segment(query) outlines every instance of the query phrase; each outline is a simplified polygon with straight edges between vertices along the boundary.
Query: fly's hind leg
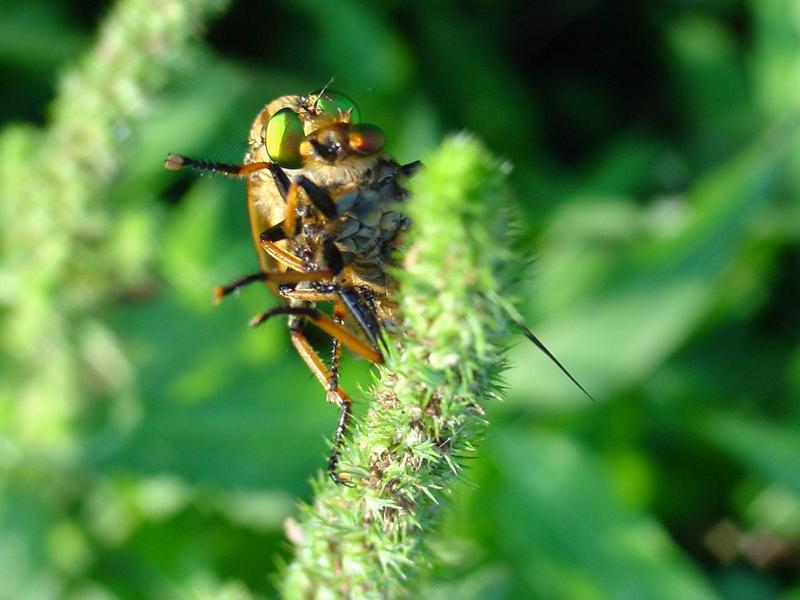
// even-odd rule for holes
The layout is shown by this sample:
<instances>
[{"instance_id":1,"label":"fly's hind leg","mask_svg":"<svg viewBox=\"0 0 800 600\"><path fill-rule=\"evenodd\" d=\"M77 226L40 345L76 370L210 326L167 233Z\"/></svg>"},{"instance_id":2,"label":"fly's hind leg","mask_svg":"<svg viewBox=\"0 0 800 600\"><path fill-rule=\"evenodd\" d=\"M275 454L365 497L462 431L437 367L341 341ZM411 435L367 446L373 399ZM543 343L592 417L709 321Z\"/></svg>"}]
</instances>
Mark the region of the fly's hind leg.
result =
<instances>
[{"instance_id":1,"label":"fly's hind leg","mask_svg":"<svg viewBox=\"0 0 800 600\"><path fill-rule=\"evenodd\" d=\"M332 480L338 484L351 485L348 474L340 474L338 469L342 445L352 419L352 401L348 398L342 398L339 405L340 409L339 417L336 430L334 436L332 449L328 461L328 473Z\"/></svg>"},{"instance_id":2,"label":"fly's hind leg","mask_svg":"<svg viewBox=\"0 0 800 600\"><path fill-rule=\"evenodd\" d=\"M346 315L346 307L341 301L338 294L339 286L331 284L318 289L299 289L289 286L279 286L279 293L284 297L290 300L297 300L305 302L318 302L325 301L333 303L333 310L332 321L338 327L344 330L344 319ZM339 371L343 344L338 336L332 335L332 340L330 370L330 378L327 389L331 393L339 387Z\"/></svg>"},{"instance_id":3,"label":"fly's hind leg","mask_svg":"<svg viewBox=\"0 0 800 600\"><path fill-rule=\"evenodd\" d=\"M377 364L384 364L384 358L381 352L375 347L362 341L341 324L315 308L294 306L280 306L256 315L250 322L250 326L258 326L270 318L279 314L290 315L301 315L305 317L320 329L332 337L338 338L343 345L355 354ZM280 292L287 297L300 301L315 302L322 298L327 300L327 295L322 295L312 292L305 294L303 290L289 290Z\"/></svg>"},{"instance_id":4,"label":"fly's hind leg","mask_svg":"<svg viewBox=\"0 0 800 600\"><path fill-rule=\"evenodd\" d=\"M338 473L338 464L343 440L347 433L352 416L352 402L348 399L340 401L340 412L334 437L333 446L328 463L328 471L331 478L338 483L344 483ZM338 337L333 336L332 341L330 378L328 384L329 393L339 388L339 370L342 345ZM334 305L333 320L337 325L342 326L344 321L345 311L344 307L338 302Z\"/></svg>"},{"instance_id":5,"label":"fly's hind leg","mask_svg":"<svg viewBox=\"0 0 800 600\"><path fill-rule=\"evenodd\" d=\"M338 385L338 364L336 378L325 366L315 351L311 346L302 330L304 320L293 316L290 320L289 325L293 344L300 355L323 386L328 390L327 399L337 404L340 410L336 428L333 439L332 449L328 461L328 474L335 483L339 484L350 485L349 476L339 473L338 469L341 452L341 448L352 418L352 401L349 397Z\"/></svg>"},{"instance_id":6,"label":"fly's hind leg","mask_svg":"<svg viewBox=\"0 0 800 600\"><path fill-rule=\"evenodd\" d=\"M332 337L331 360L331 366L330 370L331 378L328 390L331 391L336 389L339 384L339 369L340 365L342 344L340 342L339 337ZM345 314L345 308L338 302L334 304L333 315L334 322L339 326L343 326Z\"/></svg>"},{"instance_id":7,"label":"fly's hind leg","mask_svg":"<svg viewBox=\"0 0 800 600\"><path fill-rule=\"evenodd\" d=\"M383 363L383 357L379 352L362 343L343 327L342 323L345 312L345 307L336 294L305 290L286 289L282 292L286 297L303 302L331 300L335 302L333 318L327 317L315 308L308 306L280 306L260 314L251 321L251 325L258 325L275 315L284 314L290 316L289 326L293 345L317 379L326 390L328 401L335 403L341 408L333 441L333 447L328 463L328 474L335 483L348 484L348 476L339 474L338 467L342 445L352 418L352 401L339 385L338 380L339 357L341 352L341 345L347 346L350 350L376 363ZM303 325L309 320L332 336L335 344L333 353L332 368L328 369L308 341L303 331Z\"/></svg>"}]
</instances>

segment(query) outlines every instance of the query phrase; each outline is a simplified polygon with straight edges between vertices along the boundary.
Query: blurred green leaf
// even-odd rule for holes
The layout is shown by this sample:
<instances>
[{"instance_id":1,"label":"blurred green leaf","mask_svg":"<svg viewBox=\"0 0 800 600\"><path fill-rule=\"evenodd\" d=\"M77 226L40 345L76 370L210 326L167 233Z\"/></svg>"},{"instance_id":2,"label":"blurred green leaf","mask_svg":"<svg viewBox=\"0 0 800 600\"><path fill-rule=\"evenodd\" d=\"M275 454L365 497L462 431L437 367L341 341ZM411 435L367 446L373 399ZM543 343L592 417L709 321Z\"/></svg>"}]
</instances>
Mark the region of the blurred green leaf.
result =
<instances>
[{"instance_id":1,"label":"blurred green leaf","mask_svg":"<svg viewBox=\"0 0 800 600\"><path fill-rule=\"evenodd\" d=\"M630 247L601 281L596 282L592 301L562 308L556 318L534 328L537 333L599 398L611 393L618 387L633 384L645 376L681 344L711 307L727 269L741 250L753 218L769 207L772 193L784 166L788 149L800 140L796 127L788 131L774 132L696 183L685 199L690 214L678 228L662 236L652 237ZM531 359L531 349L523 345L525 355L517 348L514 363L527 366L512 372L509 378L515 394L560 403L570 396L577 397L546 361ZM547 294L548 288L558 294L560 280L570 281L576 274L563 269L538 289L536 279L532 288L536 293ZM602 368L592 367L592 357L602 357Z\"/></svg>"},{"instance_id":2,"label":"blurred green leaf","mask_svg":"<svg viewBox=\"0 0 800 600\"><path fill-rule=\"evenodd\" d=\"M512 597L535 596L558 598L714 598L712 589L685 559L663 530L651 519L624 506L603 477L599 465L568 439L557 435L508 431L502 438L489 441L498 473L500 490L492 505L498 530L495 535L498 557L509 563L517 574Z\"/></svg>"},{"instance_id":3,"label":"blurred green leaf","mask_svg":"<svg viewBox=\"0 0 800 600\"><path fill-rule=\"evenodd\" d=\"M716 445L732 455L765 482L774 482L791 490L800 498L800 423L796 422L787 422L780 424L761 422L752 417L746 418L721 414L706 420L702 423L702 434Z\"/></svg>"}]
</instances>

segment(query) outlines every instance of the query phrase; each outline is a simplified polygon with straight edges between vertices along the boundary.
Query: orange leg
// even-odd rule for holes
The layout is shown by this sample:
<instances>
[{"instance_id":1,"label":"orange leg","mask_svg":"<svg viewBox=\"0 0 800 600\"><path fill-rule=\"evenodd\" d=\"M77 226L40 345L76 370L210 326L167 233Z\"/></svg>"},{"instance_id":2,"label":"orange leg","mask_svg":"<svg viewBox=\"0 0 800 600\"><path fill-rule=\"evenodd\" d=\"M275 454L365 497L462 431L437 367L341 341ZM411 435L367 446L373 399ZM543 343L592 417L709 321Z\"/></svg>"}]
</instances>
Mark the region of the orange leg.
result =
<instances>
[{"instance_id":1,"label":"orange leg","mask_svg":"<svg viewBox=\"0 0 800 600\"><path fill-rule=\"evenodd\" d=\"M336 386L330 391L331 374L308 341L302 330L293 330L291 333L291 338L295 348L319 382L329 392L327 400L340 405L342 401L350 401L349 396L340 387Z\"/></svg>"},{"instance_id":2,"label":"orange leg","mask_svg":"<svg viewBox=\"0 0 800 600\"><path fill-rule=\"evenodd\" d=\"M337 293L328 293L318 292L314 290L300 289L294 289L280 292L286 298L308 302L317 302L328 301L334 303L333 318L333 324L342 331L347 331L344 327L344 318L346 315L346 309ZM339 334L332 336L331 369L330 368L331 378L329 385L331 390L336 389L338 385L339 366L341 358L342 344Z\"/></svg>"},{"instance_id":3,"label":"orange leg","mask_svg":"<svg viewBox=\"0 0 800 600\"><path fill-rule=\"evenodd\" d=\"M379 352L366 346L346 330L341 322L345 313L345 305L336 300L334 311L335 320L328 317L313 307L289 306L278 307L259 315L251 321L251 325L256 325L277 314L284 314L307 318L331 335L335 341L332 369L328 370L316 352L309 343L302 330L302 320L290 321L291 339L296 349L314 375L327 391L327 400L339 404L340 414L333 442L333 447L328 463L328 472L333 481L340 484L348 484L349 478L346 474L339 474L338 468L342 444L352 417L352 401L338 384L338 365L340 354L339 341L355 352L360 353L374 362L383 362L383 357ZM332 294L315 294L318 300L329 299ZM360 347L355 349L353 342Z\"/></svg>"},{"instance_id":4,"label":"orange leg","mask_svg":"<svg viewBox=\"0 0 800 600\"><path fill-rule=\"evenodd\" d=\"M338 465L343 441L352 416L352 402L348 395L337 385L332 385L332 379L329 372L307 340L301 329L291 330L291 339L297 351L320 382L328 390L328 400L337 403L341 409L333 442L333 447L328 463L328 473L335 483L348 485L349 475L338 473Z\"/></svg>"},{"instance_id":5,"label":"orange leg","mask_svg":"<svg viewBox=\"0 0 800 600\"><path fill-rule=\"evenodd\" d=\"M367 356L351 345L353 339L362 348L378 349L380 343L379 334L379 326L373 315L365 314L365 307L354 300L353 290L348 289L342 290L335 284L331 284L332 289L322 292L312 289L300 289L280 290L279 293L286 298L310 303L326 301L334 303L334 319L332 320L322 315L323 319L327 319L326 323L314 321L319 327L331 335L337 343L341 342L356 353L380 365L384 360L376 361L373 356ZM369 347L363 343L360 338L353 336L342 324L343 318L348 311L360 326L370 343ZM347 335L340 333L344 331Z\"/></svg>"},{"instance_id":6,"label":"orange leg","mask_svg":"<svg viewBox=\"0 0 800 600\"><path fill-rule=\"evenodd\" d=\"M218 173L230 176L237 177L249 174L260 170L271 169L275 167L274 163L268 162L258 162L242 165L238 165L194 159L187 157L170 153L164 163L165 168L172 170L178 170L182 168L187 168Z\"/></svg>"},{"instance_id":7,"label":"orange leg","mask_svg":"<svg viewBox=\"0 0 800 600\"><path fill-rule=\"evenodd\" d=\"M325 293L307 289L292 289L294 290L282 291L280 294L287 298L307 302L318 302L327 301L334 302L333 320L336 325L344 329L344 318L346 314L346 310L337 293ZM339 368L341 357L341 352L342 346L339 337L332 336L332 346L330 376L328 383L328 387L329 391L333 391L338 388Z\"/></svg>"},{"instance_id":8,"label":"orange leg","mask_svg":"<svg viewBox=\"0 0 800 600\"><path fill-rule=\"evenodd\" d=\"M258 272L244 277L234 281L226 286L219 286L214 289L214 299L217 304L223 299L222 298L243 287L256 281L260 281L282 283L298 283L308 281L319 281L329 279L334 275L329 271L324 270L314 271L298 272L294 271L276 272Z\"/></svg>"},{"instance_id":9,"label":"orange leg","mask_svg":"<svg viewBox=\"0 0 800 600\"><path fill-rule=\"evenodd\" d=\"M257 326L273 316L280 314L293 314L307 317L312 323L331 336L337 338L352 352L376 364L383 364L384 359L381 353L363 342L350 332L346 328L315 308L281 306L269 310L254 317L250 322L250 326Z\"/></svg>"}]
</instances>

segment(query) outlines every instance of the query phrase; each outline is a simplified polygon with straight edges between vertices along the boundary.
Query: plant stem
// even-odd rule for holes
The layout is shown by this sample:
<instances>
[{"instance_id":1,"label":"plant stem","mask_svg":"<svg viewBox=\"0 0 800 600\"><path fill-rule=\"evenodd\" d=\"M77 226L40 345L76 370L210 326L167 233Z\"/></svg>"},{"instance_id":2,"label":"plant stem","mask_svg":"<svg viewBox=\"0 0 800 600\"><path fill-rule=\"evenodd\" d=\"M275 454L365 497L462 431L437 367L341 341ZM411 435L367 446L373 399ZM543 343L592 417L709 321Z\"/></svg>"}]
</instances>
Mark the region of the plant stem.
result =
<instances>
[{"instance_id":1,"label":"plant stem","mask_svg":"<svg viewBox=\"0 0 800 600\"><path fill-rule=\"evenodd\" d=\"M404 331L380 372L366 418L354 427L352 437L343 454L342 469L351 475L353 486L345 487L320 478L315 483L315 499L303 509L299 522L287 522L287 530L296 547L294 561L288 566L282 586L285 598L386 598L402 594L406 580L420 565L427 563L422 536L432 530L439 505L462 475L467 457L473 454L485 426L484 405L500 395L500 375L504 367L503 340L511 322L499 299L511 279L507 221L506 166L492 157L479 142L464 134L448 139L425 163L425 168L413 179L407 209L413 224L402 273L400 300Z\"/></svg>"}]
</instances>

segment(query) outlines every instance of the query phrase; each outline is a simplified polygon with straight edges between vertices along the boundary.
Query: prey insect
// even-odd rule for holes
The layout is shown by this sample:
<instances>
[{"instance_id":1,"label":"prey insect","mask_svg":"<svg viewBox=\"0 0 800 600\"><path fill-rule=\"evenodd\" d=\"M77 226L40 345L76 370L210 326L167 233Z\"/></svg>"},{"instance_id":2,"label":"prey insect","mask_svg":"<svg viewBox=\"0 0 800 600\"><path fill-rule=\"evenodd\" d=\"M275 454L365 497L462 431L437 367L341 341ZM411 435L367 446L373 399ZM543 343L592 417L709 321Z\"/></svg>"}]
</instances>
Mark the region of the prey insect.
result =
<instances>
[{"instance_id":1,"label":"prey insect","mask_svg":"<svg viewBox=\"0 0 800 600\"><path fill-rule=\"evenodd\" d=\"M215 289L216 301L254 282L264 282L287 303L255 316L250 322L254 327L277 315L287 316L292 345L327 392L327 400L338 405L339 415L327 471L335 483L349 483L349 477L338 470L342 447L352 416L352 400L338 383L342 347L375 364L384 363L383 333L396 327L395 281L388 271L409 221L399 210L407 194L402 183L422 165L417 161L402 166L383 152L384 134L377 126L361 122L357 105L345 95L326 88L312 94L283 96L267 104L257 115L249 132L248 149L242 164L226 164L169 154L164 167L174 170L185 168L247 179L246 199L252 238L259 258L260 270ZM327 365L308 341L304 329L310 322L331 337L331 359ZM544 352L582 391L587 392L545 346L519 319L515 319L525 336ZM330 316L319 308L319 302L332 305Z\"/></svg>"},{"instance_id":2,"label":"prey insect","mask_svg":"<svg viewBox=\"0 0 800 600\"><path fill-rule=\"evenodd\" d=\"M340 412L327 469L336 483L347 483L347 475L339 473L338 466L342 443L352 416L352 400L339 384L339 366L343 347L376 364L383 363L382 332L394 326L396 283L387 270L409 220L396 208L407 195L402 180L415 172L420 162L400 165L383 153L384 133L375 125L361 123L359 109L349 97L332 90L325 89L308 95L283 96L267 104L256 117L251 128L244 163L233 165L169 155L164 164L169 169L187 168L247 179L247 204L253 241L259 257L260 270L214 290L217 300L253 282L264 281L287 303L253 317L250 324L256 326L277 315L287 315L292 344L325 389L328 400L338 405ZM332 337L330 366L322 360L303 332L309 322ZM320 310L317 303L331 303L331 315Z\"/></svg>"}]
</instances>

